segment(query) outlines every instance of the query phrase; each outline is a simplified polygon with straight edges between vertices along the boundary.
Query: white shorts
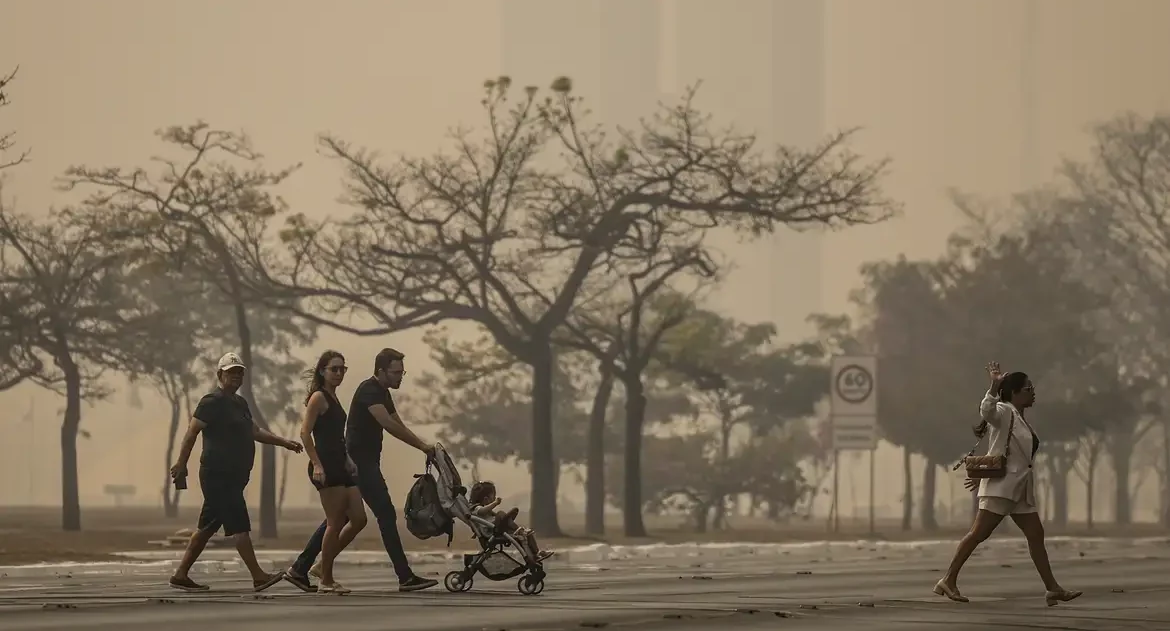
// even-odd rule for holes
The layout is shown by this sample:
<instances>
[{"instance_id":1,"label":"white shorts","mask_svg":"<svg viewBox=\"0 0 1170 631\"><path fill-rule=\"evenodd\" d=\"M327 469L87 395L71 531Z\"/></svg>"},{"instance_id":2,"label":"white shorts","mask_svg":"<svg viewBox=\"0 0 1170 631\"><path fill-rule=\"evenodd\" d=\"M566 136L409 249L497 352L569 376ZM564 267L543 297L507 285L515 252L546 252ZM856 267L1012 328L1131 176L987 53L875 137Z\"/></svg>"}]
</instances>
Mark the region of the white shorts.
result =
<instances>
[{"instance_id":1,"label":"white shorts","mask_svg":"<svg viewBox=\"0 0 1170 631\"><path fill-rule=\"evenodd\" d=\"M1015 514L1019 514L1038 513L1037 507L1024 499L1016 501L1007 498L986 496L988 497L979 497L978 506L980 510L985 510L1003 516Z\"/></svg>"}]
</instances>

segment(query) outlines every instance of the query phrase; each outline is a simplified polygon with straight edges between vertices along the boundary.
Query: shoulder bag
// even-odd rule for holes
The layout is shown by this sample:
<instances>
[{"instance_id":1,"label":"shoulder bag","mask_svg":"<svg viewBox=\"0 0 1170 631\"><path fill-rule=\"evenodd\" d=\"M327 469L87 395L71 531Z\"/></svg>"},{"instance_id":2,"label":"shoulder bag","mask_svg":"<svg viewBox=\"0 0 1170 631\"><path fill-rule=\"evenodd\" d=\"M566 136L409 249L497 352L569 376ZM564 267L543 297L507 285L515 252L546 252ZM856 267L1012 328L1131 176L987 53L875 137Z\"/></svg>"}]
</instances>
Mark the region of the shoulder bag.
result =
<instances>
[{"instance_id":1,"label":"shoulder bag","mask_svg":"<svg viewBox=\"0 0 1170 631\"><path fill-rule=\"evenodd\" d=\"M956 470L961 466L965 466L967 477L974 479L992 479L1003 478L1006 474L1007 460L1010 450L1016 412L1013 411L1009 425L1004 453L1000 455L994 455L974 456L975 452L982 440L981 438L968 454L964 457L954 466L952 470Z\"/></svg>"}]
</instances>

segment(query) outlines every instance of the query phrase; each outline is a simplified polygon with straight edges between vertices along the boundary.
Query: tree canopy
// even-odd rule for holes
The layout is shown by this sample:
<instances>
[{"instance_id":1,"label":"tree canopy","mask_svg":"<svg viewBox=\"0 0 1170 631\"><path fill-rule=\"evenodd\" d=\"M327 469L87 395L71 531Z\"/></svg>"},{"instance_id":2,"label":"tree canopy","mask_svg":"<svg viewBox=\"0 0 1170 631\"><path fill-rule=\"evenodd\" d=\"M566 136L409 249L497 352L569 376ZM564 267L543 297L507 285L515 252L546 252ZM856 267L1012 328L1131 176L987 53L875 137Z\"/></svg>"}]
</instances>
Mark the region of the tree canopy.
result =
<instances>
[{"instance_id":1,"label":"tree canopy","mask_svg":"<svg viewBox=\"0 0 1170 631\"><path fill-rule=\"evenodd\" d=\"M553 433L553 335L578 305L609 289L597 271L615 260L623 244L638 242L638 234L681 234L720 226L756 236L784 226L846 226L884 221L896 208L877 191L885 162L864 163L844 146L849 133L834 134L815 147L760 149L754 135L718 130L693 105L693 92L634 129L610 134L588 122L587 112L568 78L557 79L543 99L538 88L528 86L518 98L507 76L485 82L483 104L487 123L483 133L455 132L452 151L426 158L404 157L387 166L375 154L332 136L321 137L322 150L343 165L347 200L358 212L327 227L296 215L284 235L300 255L283 283L315 301L308 317L331 319L359 311L375 318L384 330L397 330L451 320L471 321L486 330L500 347L532 370L533 523L541 532L559 533L555 504L556 457Z\"/></svg>"}]
</instances>

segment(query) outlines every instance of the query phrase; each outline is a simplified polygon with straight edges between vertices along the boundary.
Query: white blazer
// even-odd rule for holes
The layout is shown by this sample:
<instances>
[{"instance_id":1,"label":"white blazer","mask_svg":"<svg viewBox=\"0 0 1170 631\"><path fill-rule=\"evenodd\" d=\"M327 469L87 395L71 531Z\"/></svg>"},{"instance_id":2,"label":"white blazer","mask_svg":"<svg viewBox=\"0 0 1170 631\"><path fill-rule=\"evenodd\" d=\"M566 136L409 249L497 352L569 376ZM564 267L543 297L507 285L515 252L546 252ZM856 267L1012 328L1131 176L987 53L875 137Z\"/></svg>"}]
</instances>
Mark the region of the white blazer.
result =
<instances>
[{"instance_id":1,"label":"white blazer","mask_svg":"<svg viewBox=\"0 0 1170 631\"><path fill-rule=\"evenodd\" d=\"M978 497L991 497L1004 498L1014 501L1028 500L1029 504L1036 505L1035 490L1035 481L1033 473L1033 430L1012 404L1000 401L999 397L989 390L980 404L981 418L989 423L990 429L987 455L999 455L1005 452L1008 439L1007 432L1014 415L1015 422L1011 437L1011 449L1007 457L1005 477L999 478L986 478L981 480L978 493Z\"/></svg>"}]
</instances>

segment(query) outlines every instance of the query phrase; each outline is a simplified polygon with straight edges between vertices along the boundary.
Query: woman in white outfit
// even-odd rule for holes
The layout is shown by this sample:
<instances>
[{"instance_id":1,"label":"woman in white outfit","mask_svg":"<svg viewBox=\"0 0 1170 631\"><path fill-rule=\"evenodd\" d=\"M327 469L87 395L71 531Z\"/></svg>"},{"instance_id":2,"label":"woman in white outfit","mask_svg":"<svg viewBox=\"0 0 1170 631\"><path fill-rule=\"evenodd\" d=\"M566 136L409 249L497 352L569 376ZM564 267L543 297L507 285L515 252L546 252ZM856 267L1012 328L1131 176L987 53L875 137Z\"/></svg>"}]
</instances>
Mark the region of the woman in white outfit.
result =
<instances>
[{"instance_id":1,"label":"woman in white outfit","mask_svg":"<svg viewBox=\"0 0 1170 631\"><path fill-rule=\"evenodd\" d=\"M979 509L970 531L960 542L947 573L935 586L934 592L958 602L969 602L959 591L957 581L960 570L978 545L990 537L1005 516L1009 515L1026 537L1030 555L1046 589L1045 601L1050 606L1079 597L1083 592L1062 589L1053 575L1044 542L1044 529L1037 508L1033 463L1039 447L1039 438L1025 418L1025 410L1031 407L1035 400L1034 386L1026 373L1016 372L1004 375L996 361L986 366L992 383L980 406L982 421L975 429L977 436L982 437L990 431L988 454L1006 454L1006 473L1000 478L966 479L965 486L971 491L978 485Z\"/></svg>"}]
</instances>

